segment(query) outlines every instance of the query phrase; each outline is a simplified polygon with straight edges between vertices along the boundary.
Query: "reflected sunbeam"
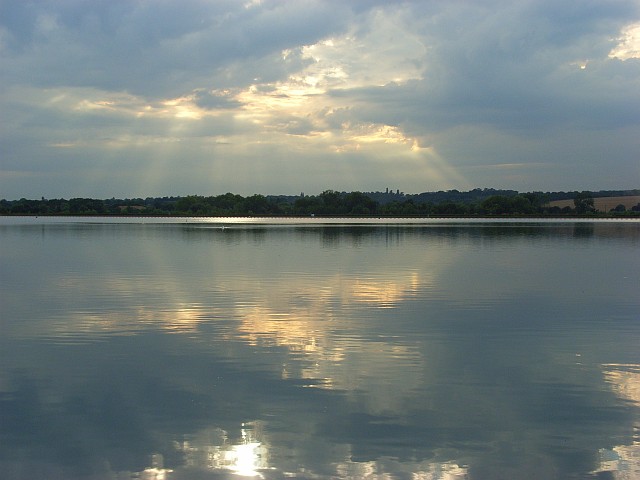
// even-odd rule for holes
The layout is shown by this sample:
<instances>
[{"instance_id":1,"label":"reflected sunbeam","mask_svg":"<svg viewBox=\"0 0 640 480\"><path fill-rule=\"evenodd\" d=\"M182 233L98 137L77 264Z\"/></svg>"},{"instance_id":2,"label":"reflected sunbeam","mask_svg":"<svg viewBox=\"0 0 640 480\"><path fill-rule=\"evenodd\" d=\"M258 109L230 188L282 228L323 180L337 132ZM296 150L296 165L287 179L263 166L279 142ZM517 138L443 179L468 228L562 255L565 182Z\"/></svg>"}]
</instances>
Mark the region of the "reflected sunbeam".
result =
<instances>
[{"instance_id":1,"label":"reflected sunbeam","mask_svg":"<svg viewBox=\"0 0 640 480\"><path fill-rule=\"evenodd\" d=\"M640 227L634 225L596 226L580 237L568 225L493 225L278 227L233 225L228 233L203 221L201 225L85 225L2 226L0 260L0 469L7 480L161 478L176 480L241 477L338 479L383 478L445 479L624 478L637 474L639 404L638 299Z\"/></svg>"}]
</instances>

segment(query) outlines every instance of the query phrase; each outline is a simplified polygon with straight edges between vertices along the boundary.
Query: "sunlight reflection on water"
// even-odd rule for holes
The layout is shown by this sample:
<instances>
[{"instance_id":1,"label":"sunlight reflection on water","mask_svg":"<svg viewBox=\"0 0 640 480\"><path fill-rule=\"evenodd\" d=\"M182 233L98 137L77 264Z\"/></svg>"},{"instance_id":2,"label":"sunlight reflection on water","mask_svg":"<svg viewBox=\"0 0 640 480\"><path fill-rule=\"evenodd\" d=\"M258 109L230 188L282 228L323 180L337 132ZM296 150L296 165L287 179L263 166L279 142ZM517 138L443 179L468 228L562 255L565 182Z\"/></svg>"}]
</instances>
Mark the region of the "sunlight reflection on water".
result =
<instances>
[{"instance_id":1,"label":"sunlight reflection on water","mask_svg":"<svg viewBox=\"0 0 640 480\"><path fill-rule=\"evenodd\" d=\"M232 231L179 225L63 225L53 224L15 225L0 223L1 263L0 466L8 479L69 478L73 479L152 478L180 479L253 477L482 479L497 478L567 478L609 473L617 479L638 474L639 340L640 224L559 225L480 226L274 227L239 226Z\"/></svg>"}]
</instances>

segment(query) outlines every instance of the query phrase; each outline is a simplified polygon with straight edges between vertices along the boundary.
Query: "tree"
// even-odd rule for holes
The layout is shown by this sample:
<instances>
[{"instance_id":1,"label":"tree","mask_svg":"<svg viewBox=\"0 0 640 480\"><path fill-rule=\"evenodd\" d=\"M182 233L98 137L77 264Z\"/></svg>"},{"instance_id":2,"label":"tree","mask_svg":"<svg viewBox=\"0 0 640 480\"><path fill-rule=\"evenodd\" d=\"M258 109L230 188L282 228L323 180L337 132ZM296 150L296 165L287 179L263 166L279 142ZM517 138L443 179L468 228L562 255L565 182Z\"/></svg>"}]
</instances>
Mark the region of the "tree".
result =
<instances>
[{"instance_id":1,"label":"tree","mask_svg":"<svg viewBox=\"0 0 640 480\"><path fill-rule=\"evenodd\" d=\"M585 191L579 192L581 193L576 192L574 199L574 204L576 213L584 214L585 213L590 213L595 211L594 204L594 200L591 192Z\"/></svg>"},{"instance_id":2,"label":"tree","mask_svg":"<svg viewBox=\"0 0 640 480\"><path fill-rule=\"evenodd\" d=\"M264 214L268 213L270 209L270 205L268 199L261 194L256 194L245 198L244 203L244 210L249 214Z\"/></svg>"},{"instance_id":3,"label":"tree","mask_svg":"<svg viewBox=\"0 0 640 480\"><path fill-rule=\"evenodd\" d=\"M195 195L191 195L179 199L176 204L176 209L180 214L201 215L206 214L207 208L204 197Z\"/></svg>"},{"instance_id":4,"label":"tree","mask_svg":"<svg viewBox=\"0 0 640 480\"><path fill-rule=\"evenodd\" d=\"M490 215L499 215L504 214L511 213L511 202L508 196L500 195L494 195L487 198L481 202L481 209L485 212Z\"/></svg>"},{"instance_id":5,"label":"tree","mask_svg":"<svg viewBox=\"0 0 640 480\"><path fill-rule=\"evenodd\" d=\"M294 204L294 208L293 210L295 214L310 214L318 212L320 207L316 197L312 196L306 196L297 199Z\"/></svg>"},{"instance_id":6,"label":"tree","mask_svg":"<svg viewBox=\"0 0 640 480\"><path fill-rule=\"evenodd\" d=\"M618 213L624 212L626 211L626 207L622 204L618 204L615 208L611 209L612 212L620 212Z\"/></svg>"},{"instance_id":7,"label":"tree","mask_svg":"<svg viewBox=\"0 0 640 480\"><path fill-rule=\"evenodd\" d=\"M356 191L346 194L342 200L346 207L347 213L357 215L376 214L378 207L378 202L361 192Z\"/></svg>"},{"instance_id":8,"label":"tree","mask_svg":"<svg viewBox=\"0 0 640 480\"><path fill-rule=\"evenodd\" d=\"M326 214L330 214L347 213L341 211L342 203L341 193L331 190L326 190L319 195L319 199L321 200L322 204L322 208L318 213Z\"/></svg>"}]
</instances>

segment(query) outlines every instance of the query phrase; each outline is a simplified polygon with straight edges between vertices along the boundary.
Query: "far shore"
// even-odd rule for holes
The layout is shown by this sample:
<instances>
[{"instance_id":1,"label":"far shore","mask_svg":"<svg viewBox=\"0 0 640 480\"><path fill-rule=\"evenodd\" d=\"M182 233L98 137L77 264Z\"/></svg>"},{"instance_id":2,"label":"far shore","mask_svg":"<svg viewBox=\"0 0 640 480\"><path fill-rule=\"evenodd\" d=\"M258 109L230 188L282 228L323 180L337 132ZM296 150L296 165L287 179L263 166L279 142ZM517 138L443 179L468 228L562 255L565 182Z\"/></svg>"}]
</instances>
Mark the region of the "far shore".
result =
<instances>
[{"instance_id":1,"label":"far shore","mask_svg":"<svg viewBox=\"0 0 640 480\"><path fill-rule=\"evenodd\" d=\"M497 216L413 216L395 217L373 216L237 216L189 216L99 215L82 215L78 216L64 215L53 216L41 215L1 215L0 224L10 225L59 224L134 224L215 225L222 228L245 225L302 226L345 225L423 225L446 224L491 224L510 223L514 224L549 223L553 224L568 223L640 223L640 216L585 215L581 216Z\"/></svg>"}]
</instances>

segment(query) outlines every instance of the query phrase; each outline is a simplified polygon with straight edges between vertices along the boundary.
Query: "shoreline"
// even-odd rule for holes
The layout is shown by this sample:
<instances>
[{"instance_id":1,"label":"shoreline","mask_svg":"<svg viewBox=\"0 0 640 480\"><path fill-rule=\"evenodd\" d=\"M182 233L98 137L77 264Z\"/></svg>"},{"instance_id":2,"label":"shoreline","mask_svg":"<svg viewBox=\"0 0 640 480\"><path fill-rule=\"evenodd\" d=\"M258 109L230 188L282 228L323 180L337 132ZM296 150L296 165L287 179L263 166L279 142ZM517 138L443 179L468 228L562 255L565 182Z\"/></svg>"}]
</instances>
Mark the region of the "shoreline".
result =
<instances>
[{"instance_id":1,"label":"shoreline","mask_svg":"<svg viewBox=\"0 0 640 480\"><path fill-rule=\"evenodd\" d=\"M325 216L168 216L114 215L0 215L0 225L87 224L155 224L178 225L215 225L223 227L237 225L278 225L287 226L366 225L424 225L447 224L499 224L503 223L520 224L600 223L640 223L640 216L481 216L431 216L427 217L409 216L395 217L373 216Z\"/></svg>"}]
</instances>

